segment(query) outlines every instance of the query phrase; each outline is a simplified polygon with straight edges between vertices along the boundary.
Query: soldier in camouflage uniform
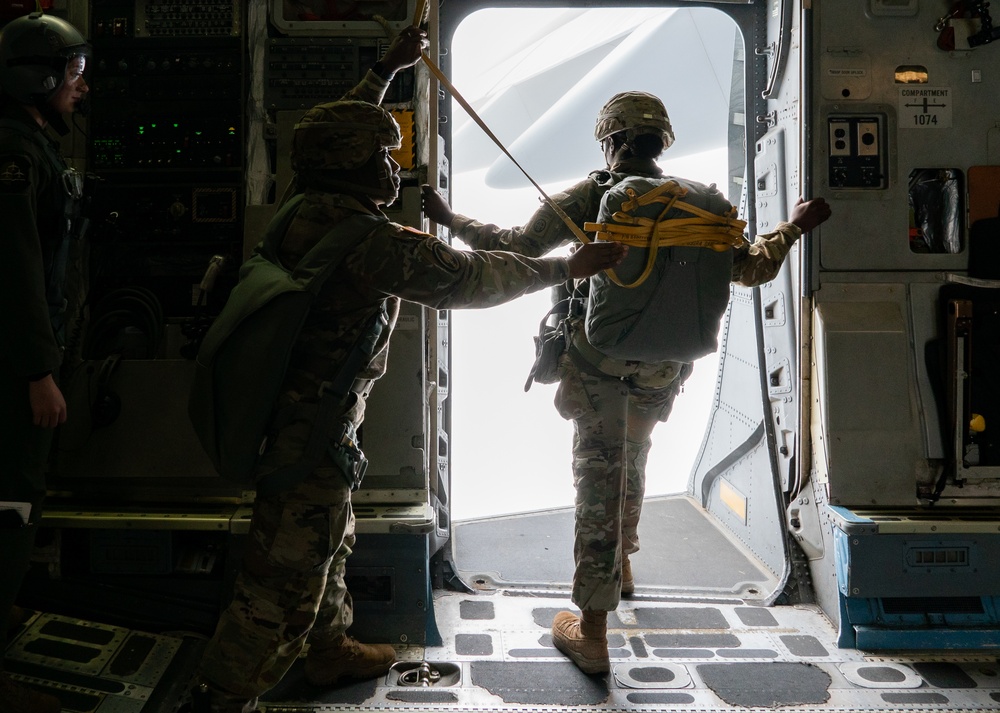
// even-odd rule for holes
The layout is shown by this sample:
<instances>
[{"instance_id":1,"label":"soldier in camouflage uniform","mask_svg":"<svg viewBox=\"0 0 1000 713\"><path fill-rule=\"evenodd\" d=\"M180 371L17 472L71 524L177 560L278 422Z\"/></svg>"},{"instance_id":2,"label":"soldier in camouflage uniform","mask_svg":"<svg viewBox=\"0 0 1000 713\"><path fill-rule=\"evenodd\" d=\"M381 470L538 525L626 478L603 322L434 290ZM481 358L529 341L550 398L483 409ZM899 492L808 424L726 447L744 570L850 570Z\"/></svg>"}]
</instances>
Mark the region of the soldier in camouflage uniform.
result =
<instances>
[{"instance_id":1,"label":"soldier in camouflage uniform","mask_svg":"<svg viewBox=\"0 0 1000 713\"><path fill-rule=\"evenodd\" d=\"M573 468L576 497L572 601L582 610L582 618L565 611L555 615L552 631L555 645L587 673L603 673L610 670L606 633L607 612L616 609L622 595L635 591L629 556L639 549L638 528L645 483L645 467L654 425L668 418L675 397L693 368L691 364L670 362L648 363L610 359L587 341L582 316L569 316L570 346L559 362L559 385L554 402L560 415L574 421ZM607 160L607 168L593 172L586 179L551 197L578 227L597 219L603 195L614 185L630 175L657 178L665 175L654 161L675 139L663 102L644 92L625 92L614 96L600 111L594 132ZM542 205L523 227L504 229L453 213L444 198L428 185L423 188L425 214L477 250L502 249L537 257L577 239L548 203ZM735 250L732 281L751 287L773 279L794 242L829 216L829 206L820 198L795 205L789 222L780 222L776 229Z\"/></svg>"},{"instance_id":2,"label":"soldier in camouflage uniform","mask_svg":"<svg viewBox=\"0 0 1000 713\"><path fill-rule=\"evenodd\" d=\"M351 494L355 479L350 457L359 453L344 433L354 433L364 418L365 399L374 381L385 372L389 339L402 298L438 309L488 307L619 263L625 252L621 247L578 254L569 259L530 258L510 253L458 251L431 235L385 221L350 250L319 293L294 348L278 406L298 403L300 416L281 428L258 468L260 477L301 458L311 431L310 405L317 404L321 389L377 315L386 312L388 323L377 338L372 356L364 362L329 434L330 446L322 463L296 486L255 499L247 550L232 599L203 655L192 708L220 713L244 713L255 709L257 697L278 683L309 641L304 673L312 685L331 686L346 678L371 678L385 673L396 658L392 646L362 644L345 634L352 621L352 601L344 583L345 563L355 542ZM393 72L416 62L425 41L423 32L410 27L394 42L374 71L342 100L315 106L295 127L292 152L297 188L305 196L285 233L278 256L286 266L294 267L309 249L345 219L361 214L383 216L381 209L395 200L400 186L399 167L388 152L401 144L400 129L390 114L378 106Z\"/></svg>"}]
</instances>

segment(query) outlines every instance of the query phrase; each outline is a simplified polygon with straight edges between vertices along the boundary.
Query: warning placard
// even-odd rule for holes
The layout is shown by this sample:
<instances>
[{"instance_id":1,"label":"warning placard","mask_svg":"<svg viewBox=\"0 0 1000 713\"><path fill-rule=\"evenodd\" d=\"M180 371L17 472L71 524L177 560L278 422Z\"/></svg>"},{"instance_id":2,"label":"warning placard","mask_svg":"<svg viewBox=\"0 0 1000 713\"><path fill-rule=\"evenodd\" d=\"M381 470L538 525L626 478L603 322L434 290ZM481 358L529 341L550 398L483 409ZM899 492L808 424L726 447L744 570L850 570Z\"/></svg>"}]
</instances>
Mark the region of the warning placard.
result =
<instances>
[{"instance_id":1,"label":"warning placard","mask_svg":"<svg viewBox=\"0 0 1000 713\"><path fill-rule=\"evenodd\" d=\"M898 104L899 124L900 129L937 129L952 128L952 114L951 89L946 87L930 87L922 85L907 85L899 89L899 100Z\"/></svg>"}]
</instances>

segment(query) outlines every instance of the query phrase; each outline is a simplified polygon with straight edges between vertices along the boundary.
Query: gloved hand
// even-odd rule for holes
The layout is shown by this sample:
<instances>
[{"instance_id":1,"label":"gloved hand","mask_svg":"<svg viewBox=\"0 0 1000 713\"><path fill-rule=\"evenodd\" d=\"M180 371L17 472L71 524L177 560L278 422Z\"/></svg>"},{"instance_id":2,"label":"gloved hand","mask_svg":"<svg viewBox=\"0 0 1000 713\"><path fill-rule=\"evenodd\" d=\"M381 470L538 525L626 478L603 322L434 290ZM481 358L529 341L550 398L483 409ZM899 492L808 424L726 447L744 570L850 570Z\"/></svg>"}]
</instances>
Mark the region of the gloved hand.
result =
<instances>
[{"instance_id":1,"label":"gloved hand","mask_svg":"<svg viewBox=\"0 0 1000 713\"><path fill-rule=\"evenodd\" d=\"M604 269L612 268L621 263L628 251L628 246L614 241L599 241L579 246L568 259L569 269L569 279L580 279L589 277Z\"/></svg>"},{"instance_id":2,"label":"gloved hand","mask_svg":"<svg viewBox=\"0 0 1000 713\"><path fill-rule=\"evenodd\" d=\"M829 218L832 213L832 209L822 196L806 202L801 196L792 210L789 221L799 227L803 233L807 233Z\"/></svg>"},{"instance_id":3,"label":"gloved hand","mask_svg":"<svg viewBox=\"0 0 1000 713\"><path fill-rule=\"evenodd\" d=\"M441 226L450 227L455 215L447 201L442 194L430 185L425 184L421 186L423 211L426 217Z\"/></svg>"},{"instance_id":4,"label":"gloved hand","mask_svg":"<svg viewBox=\"0 0 1000 713\"><path fill-rule=\"evenodd\" d=\"M391 42L380 62L384 71L393 74L404 68L412 66L420 60L422 51L429 46L426 31L419 28L410 26L404 29Z\"/></svg>"}]
</instances>

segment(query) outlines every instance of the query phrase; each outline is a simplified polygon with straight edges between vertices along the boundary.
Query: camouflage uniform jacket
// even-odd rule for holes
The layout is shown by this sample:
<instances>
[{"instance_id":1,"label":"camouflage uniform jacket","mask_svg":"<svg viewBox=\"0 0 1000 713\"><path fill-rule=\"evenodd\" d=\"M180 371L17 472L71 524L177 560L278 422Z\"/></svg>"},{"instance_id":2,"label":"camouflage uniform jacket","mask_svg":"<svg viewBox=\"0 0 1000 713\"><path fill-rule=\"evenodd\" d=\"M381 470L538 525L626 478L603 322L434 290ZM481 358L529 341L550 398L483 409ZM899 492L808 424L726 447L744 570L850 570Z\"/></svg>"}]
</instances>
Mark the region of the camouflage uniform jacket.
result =
<instances>
[{"instance_id":1,"label":"camouflage uniform jacket","mask_svg":"<svg viewBox=\"0 0 1000 713\"><path fill-rule=\"evenodd\" d=\"M566 258L531 258L507 252L462 251L453 248L440 239L390 221L377 227L352 250L324 284L296 344L283 389L286 397L299 402L315 399L318 384L333 377L336 367L342 364L373 314L378 312L384 300L388 306L389 326L382 334L372 358L358 374L362 379L376 379L385 372L390 332L397 318L400 298L438 309L491 307L542 288L554 286L568 279L569 270ZM379 213L374 204L341 194L308 191L283 240L280 255L285 266L292 267L319 239L352 213Z\"/></svg>"},{"instance_id":2,"label":"camouflage uniform jacket","mask_svg":"<svg viewBox=\"0 0 1000 713\"><path fill-rule=\"evenodd\" d=\"M523 255L540 256L555 248L576 241L574 235L547 203L543 204L524 226L503 229L491 224L483 224L463 215L456 215L450 227L454 234L475 249L490 250L509 250ZM617 164L610 170L594 171L585 180L551 197L581 229L584 222L596 220L602 198L609 188L628 176L662 177L662 170L651 160L630 159ZM753 242L736 249L733 266L732 281L749 287L761 284L774 279L792 245L801 235L799 228L792 223L780 222L774 232L758 235Z\"/></svg>"},{"instance_id":3,"label":"camouflage uniform jacket","mask_svg":"<svg viewBox=\"0 0 1000 713\"><path fill-rule=\"evenodd\" d=\"M539 259L508 253L457 251L438 238L389 221L376 229L346 256L340 267L327 279L310 312L293 352L283 388L282 405L291 401L308 402L316 400L319 383L331 380L384 300L389 312L389 327L383 331L371 360L361 368L358 377L367 381L379 378L386 370L389 337L398 315L400 298L438 309L491 307L540 289L553 286L568 279L569 268L566 259ZM287 267L294 267L309 249L340 222L354 213L380 214L377 205L342 194L308 191L281 244L280 258ZM389 83L371 71L341 99L380 104ZM349 416L357 425L363 418L363 403Z\"/></svg>"},{"instance_id":4,"label":"camouflage uniform jacket","mask_svg":"<svg viewBox=\"0 0 1000 713\"><path fill-rule=\"evenodd\" d=\"M363 101L378 105L380 105L389 86L390 82L380 77L371 70L368 70L360 83L346 93L340 100L352 100Z\"/></svg>"}]
</instances>

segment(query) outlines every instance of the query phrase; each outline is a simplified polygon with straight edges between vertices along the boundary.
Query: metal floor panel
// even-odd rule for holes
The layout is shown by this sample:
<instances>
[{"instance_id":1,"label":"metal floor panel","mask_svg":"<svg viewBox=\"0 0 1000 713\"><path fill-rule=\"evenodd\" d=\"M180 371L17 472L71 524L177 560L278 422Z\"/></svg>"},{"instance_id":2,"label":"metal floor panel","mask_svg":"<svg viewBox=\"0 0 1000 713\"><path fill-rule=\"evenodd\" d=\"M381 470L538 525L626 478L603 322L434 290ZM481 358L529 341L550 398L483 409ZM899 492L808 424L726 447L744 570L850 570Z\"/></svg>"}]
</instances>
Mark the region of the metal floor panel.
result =
<instances>
[{"instance_id":1,"label":"metal floor panel","mask_svg":"<svg viewBox=\"0 0 1000 713\"><path fill-rule=\"evenodd\" d=\"M641 595L696 593L706 596L738 596L750 599L763 599L777 586L775 577L744 551L694 500L684 495L646 497L639 527L640 550L631 556L637 591ZM569 589L573 573L573 508L566 508L454 523L454 555L457 568L464 580L478 586Z\"/></svg>"},{"instance_id":2,"label":"metal floor panel","mask_svg":"<svg viewBox=\"0 0 1000 713\"><path fill-rule=\"evenodd\" d=\"M105 624L45 613L34 613L11 639L5 653L3 669L15 679L59 698L66 713L145 713L174 710L192 675L204 642L196 638L148 633Z\"/></svg>"},{"instance_id":3,"label":"metal floor panel","mask_svg":"<svg viewBox=\"0 0 1000 713\"><path fill-rule=\"evenodd\" d=\"M994 711L1000 707L1000 667L995 654L929 653L868 656L862 652L837 649L835 630L814 606L760 608L737 599L700 602L626 601L608 619L613 673L609 676L585 676L552 647L549 630L554 613L570 606L566 596L521 596L498 592L471 594L437 591L435 605L442 646L396 648L401 662L385 677L332 689L317 689L304 682L300 662L262 702L262 710L272 713L303 711L640 711L662 710L710 713L793 708L797 711ZM183 639L40 615L8 647L7 670L18 679L44 687L63 699L65 713L172 713L177 710L199 652Z\"/></svg>"}]
</instances>

